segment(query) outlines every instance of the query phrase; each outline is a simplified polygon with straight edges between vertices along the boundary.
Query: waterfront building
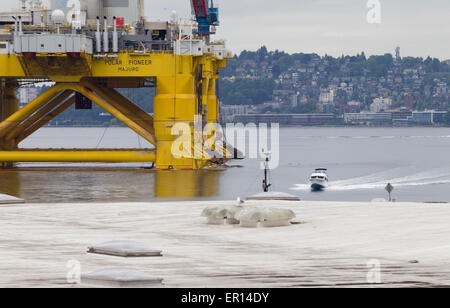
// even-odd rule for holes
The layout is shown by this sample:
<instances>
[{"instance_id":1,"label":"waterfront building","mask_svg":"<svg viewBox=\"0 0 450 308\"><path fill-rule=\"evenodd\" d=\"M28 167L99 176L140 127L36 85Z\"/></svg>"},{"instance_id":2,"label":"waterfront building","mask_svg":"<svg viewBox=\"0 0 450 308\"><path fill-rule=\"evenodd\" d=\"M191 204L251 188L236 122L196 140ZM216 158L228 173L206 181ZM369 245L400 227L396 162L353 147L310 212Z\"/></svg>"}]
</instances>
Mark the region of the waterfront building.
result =
<instances>
[{"instance_id":1,"label":"waterfront building","mask_svg":"<svg viewBox=\"0 0 450 308\"><path fill-rule=\"evenodd\" d=\"M447 114L448 113L444 111L426 110L428 111L415 111L413 112L411 117L409 120L410 123L415 124L431 125L436 124L443 123Z\"/></svg>"},{"instance_id":2,"label":"waterfront building","mask_svg":"<svg viewBox=\"0 0 450 308\"><path fill-rule=\"evenodd\" d=\"M392 115L392 119L395 120L406 120L410 118L413 114L413 112L407 108L403 107L399 109L386 110L383 112L388 113L389 113Z\"/></svg>"},{"instance_id":3,"label":"waterfront building","mask_svg":"<svg viewBox=\"0 0 450 308\"><path fill-rule=\"evenodd\" d=\"M257 124L262 123L278 123L282 125L329 125L336 124L337 119L334 114L249 114L245 115L234 115L234 123L253 123Z\"/></svg>"},{"instance_id":4,"label":"waterfront building","mask_svg":"<svg viewBox=\"0 0 450 308\"><path fill-rule=\"evenodd\" d=\"M376 124L380 125L381 124L388 124L392 123L392 114L390 113L372 113L364 112L362 113L345 113L344 116L344 122L347 124L361 124L365 125Z\"/></svg>"},{"instance_id":5,"label":"waterfront building","mask_svg":"<svg viewBox=\"0 0 450 308\"><path fill-rule=\"evenodd\" d=\"M221 105L220 109L221 117L223 121L228 122L233 121L233 116L239 114L243 115L248 114L249 110L253 107L252 106L246 105Z\"/></svg>"}]
</instances>

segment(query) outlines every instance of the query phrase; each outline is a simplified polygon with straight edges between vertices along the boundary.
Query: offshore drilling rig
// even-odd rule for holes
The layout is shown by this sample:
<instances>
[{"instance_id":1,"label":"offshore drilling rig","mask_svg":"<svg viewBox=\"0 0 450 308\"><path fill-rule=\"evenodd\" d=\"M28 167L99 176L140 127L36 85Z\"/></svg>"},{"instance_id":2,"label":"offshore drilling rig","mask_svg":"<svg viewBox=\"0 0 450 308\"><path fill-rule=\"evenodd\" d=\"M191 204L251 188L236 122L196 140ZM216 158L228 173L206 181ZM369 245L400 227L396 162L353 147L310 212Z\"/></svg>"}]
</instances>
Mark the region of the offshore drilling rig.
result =
<instances>
[{"instance_id":1,"label":"offshore drilling rig","mask_svg":"<svg viewBox=\"0 0 450 308\"><path fill-rule=\"evenodd\" d=\"M147 21L143 16L144 0L53 0L48 8L44 7L41 1L21 1L22 7L14 12L0 13L0 100L1 107L0 140L0 160L3 168L8 168L19 162L147 162L154 163L157 169L199 169L226 161L201 151L201 155L187 155L179 158L172 155L173 144L177 137L172 134L172 128L178 123L187 123L192 128L199 117L204 125L218 122L219 112L216 84L220 70L232 56L223 42L212 42L210 38L219 24L218 11L212 0L191 0L192 13L196 20L182 22L175 14L171 21ZM93 102L116 118L154 146L154 149L123 150L119 149L85 150L20 149L18 144L73 105L78 109L91 109ZM116 89L154 87L156 91L153 116L119 93ZM19 110L16 92L19 87L39 82L52 82L52 86ZM224 144L223 148L215 149L222 152L224 157L233 157L237 151ZM191 136L193 153L195 151L195 136ZM207 138L201 137L201 146Z\"/></svg>"}]
</instances>

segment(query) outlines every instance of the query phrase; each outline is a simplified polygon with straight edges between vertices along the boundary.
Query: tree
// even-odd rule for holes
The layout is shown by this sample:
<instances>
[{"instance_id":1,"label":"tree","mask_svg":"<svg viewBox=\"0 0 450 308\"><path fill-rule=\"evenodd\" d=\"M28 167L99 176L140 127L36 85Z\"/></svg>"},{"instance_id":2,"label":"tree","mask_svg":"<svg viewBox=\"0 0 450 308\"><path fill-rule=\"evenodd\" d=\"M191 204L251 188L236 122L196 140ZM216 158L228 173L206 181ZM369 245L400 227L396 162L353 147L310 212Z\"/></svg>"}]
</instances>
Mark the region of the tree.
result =
<instances>
[{"instance_id":1,"label":"tree","mask_svg":"<svg viewBox=\"0 0 450 308\"><path fill-rule=\"evenodd\" d=\"M386 75L388 70L393 64L393 56L390 54L386 54L383 56L371 56L367 61L366 67L369 71L371 76L379 78L380 77Z\"/></svg>"},{"instance_id":2,"label":"tree","mask_svg":"<svg viewBox=\"0 0 450 308\"><path fill-rule=\"evenodd\" d=\"M258 62L260 62L264 61L267 55L268 55L268 51L266 47L267 46L262 46L256 53Z\"/></svg>"},{"instance_id":3,"label":"tree","mask_svg":"<svg viewBox=\"0 0 450 308\"><path fill-rule=\"evenodd\" d=\"M224 104L229 105L257 105L271 100L273 92L275 85L274 81L271 79L251 80L247 79L239 79L234 82L231 82L224 79L221 83L221 92L220 99Z\"/></svg>"}]
</instances>

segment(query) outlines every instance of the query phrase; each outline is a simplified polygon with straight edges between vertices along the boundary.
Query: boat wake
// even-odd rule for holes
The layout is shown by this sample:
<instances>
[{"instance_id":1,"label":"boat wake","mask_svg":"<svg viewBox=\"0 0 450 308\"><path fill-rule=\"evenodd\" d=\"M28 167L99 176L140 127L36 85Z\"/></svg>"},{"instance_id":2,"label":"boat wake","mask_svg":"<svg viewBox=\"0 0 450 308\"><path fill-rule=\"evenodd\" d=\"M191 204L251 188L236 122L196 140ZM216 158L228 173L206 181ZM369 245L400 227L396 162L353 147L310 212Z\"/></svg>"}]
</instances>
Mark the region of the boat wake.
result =
<instances>
[{"instance_id":1,"label":"boat wake","mask_svg":"<svg viewBox=\"0 0 450 308\"><path fill-rule=\"evenodd\" d=\"M422 186L431 185L450 184L450 171L446 172L438 171L431 171L398 177L392 177L392 170L388 172L382 172L360 177L330 182L329 186L326 190L335 191L364 190L367 189L384 189L388 182L390 183L395 187ZM311 188L309 184L305 183L306 184L296 184L290 189L299 191L306 190L310 190Z\"/></svg>"}]
</instances>

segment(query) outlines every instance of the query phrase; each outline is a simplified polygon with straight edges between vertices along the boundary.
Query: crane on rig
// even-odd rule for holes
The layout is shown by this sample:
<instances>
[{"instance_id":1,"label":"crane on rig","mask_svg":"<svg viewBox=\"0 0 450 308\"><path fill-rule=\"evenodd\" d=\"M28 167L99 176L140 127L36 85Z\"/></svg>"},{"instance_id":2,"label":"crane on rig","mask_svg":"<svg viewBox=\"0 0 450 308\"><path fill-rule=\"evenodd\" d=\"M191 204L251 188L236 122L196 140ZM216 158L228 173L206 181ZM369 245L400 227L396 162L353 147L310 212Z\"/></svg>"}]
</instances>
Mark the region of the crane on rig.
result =
<instances>
[{"instance_id":1,"label":"crane on rig","mask_svg":"<svg viewBox=\"0 0 450 308\"><path fill-rule=\"evenodd\" d=\"M212 34L215 34L215 27L219 25L219 10L214 4L214 0L191 0L192 12L195 17L198 24L198 34L202 36L208 37Z\"/></svg>"}]
</instances>

